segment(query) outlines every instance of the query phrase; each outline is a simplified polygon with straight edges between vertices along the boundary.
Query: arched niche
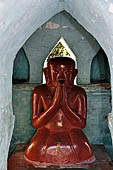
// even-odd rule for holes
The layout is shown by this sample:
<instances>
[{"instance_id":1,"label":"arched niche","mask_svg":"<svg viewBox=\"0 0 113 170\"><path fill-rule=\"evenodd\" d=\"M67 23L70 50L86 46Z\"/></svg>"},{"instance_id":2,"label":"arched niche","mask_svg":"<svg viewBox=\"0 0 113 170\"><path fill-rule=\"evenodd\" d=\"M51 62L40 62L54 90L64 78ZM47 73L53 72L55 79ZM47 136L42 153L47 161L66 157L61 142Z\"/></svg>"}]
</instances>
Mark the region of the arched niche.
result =
<instances>
[{"instance_id":1,"label":"arched niche","mask_svg":"<svg viewBox=\"0 0 113 170\"><path fill-rule=\"evenodd\" d=\"M87 32L70 14L65 11L62 11L53 17L48 21L44 23L41 27L36 30L24 44L23 47L28 58L30 66L30 70L29 83L23 85L22 83L18 85L16 84L13 85L13 112L15 116L15 127L13 133L10 150L11 153L13 146L14 146L18 143L28 143L30 139L33 135L35 129L32 127L32 123L31 116L32 118L31 104L31 100L32 92L33 88L42 82L42 74L43 64L45 68L47 63L46 63L45 59L47 59L51 54L55 48L60 42L67 50L69 55L74 59L76 64L76 68L78 68L79 76L78 74L79 79L79 83L85 84L89 82L90 80L89 67L90 69L89 63L100 48L99 44L98 43L94 38L94 37ZM23 62L22 66L24 64L24 60ZM76 81L75 79L75 83L76 85Z\"/></svg>"},{"instance_id":2,"label":"arched niche","mask_svg":"<svg viewBox=\"0 0 113 170\"><path fill-rule=\"evenodd\" d=\"M63 44L69 43L68 49L71 48L76 55L77 56L73 55L74 60L77 61L79 84L84 88L85 88L84 84L88 84L86 90L88 98L88 114L87 127L85 131L91 143L101 144L106 135L109 135L108 129L108 125L106 121L103 117L105 117L110 110L110 106L108 98L109 98L109 92L107 92L101 88L92 89L89 84L90 84L90 65L92 58L96 55L100 48L98 43L93 36L88 33L81 25L79 25L75 19L65 11L59 13L53 17L34 32L29 39L25 42L24 46L23 46L28 57L30 64L30 81L27 85L13 88L14 93L13 94L13 109L15 116L15 127L12 139L12 145L20 142L24 143L28 143L30 139L33 135L34 130L32 126L31 113L31 101L32 91L34 87L41 83L42 79L42 71L44 60L48 58L51 53L61 40L58 39L61 37L61 33L64 37L66 42ZM104 128L100 122L105 122ZM101 121L96 121L97 118ZM48 63L45 63L45 67L46 65ZM101 94L102 91L103 97ZM93 93L91 93L92 91L93 89ZM106 93L104 96L104 92ZM20 108L22 108L21 110L20 112ZM98 132L97 134L96 129ZM98 107L97 104L95 104L98 103ZM107 131L107 133L104 132ZM96 93L96 98L95 96Z\"/></svg>"},{"instance_id":3,"label":"arched niche","mask_svg":"<svg viewBox=\"0 0 113 170\"><path fill-rule=\"evenodd\" d=\"M110 83L110 70L108 60L106 55L103 49L101 48L94 58L93 59L91 65L91 71L90 78L91 84L97 84L106 83Z\"/></svg>"},{"instance_id":4,"label":"arched niche","mask_svg":"<svg viewBox=\"0 0 113 170\"><path fill-rule=\"evenodd\" d=\"M30 67L29 62L23 47L18 51L18 52L14 61L13 68L13 83L22 83L29 82L29 77Z\"/></svg>"},{"instance_id":5,"label":"arched niche","mask_svg":"<svg viewBox=\"0 0 113 170\"><path fill-rule=\"evenodd\" d=\"M31 116L31 101L32 91L34 87L41 83L42 79L42 71L44 60L48 58L48 57L58 44L62 42L67 48L71 53L75 62L77 59L77 63L79 83L84 89L84 84L89 84L90 82L90 65L92 58L96 55L100 48L98 43L93 36L88 33L72 16L65 11L62 11L43 24L41 27L37 29L25 43L23 47L28 58L30 63L30 80L28 84L24 86L20 85L18 86L13 86L13 109L15 116L15 126L13 135L12 140L12 145L20 142L24 143L28 143L30 139L34 132L32 125ZM88 118L86 132L92 144L94 142L99 144L103 142L104 134L100 132L107 129L108 127L105 121L106 126L103 127L107 128L103 130L99 123L98 121L92 126L89 125L93 122L92 120L97 118L104 122L103 120L104 114L107 114L110 109L108 103L104 106L108 105L108 109L104 109L105 113L103 112L102 107L103 103L107 100L101 100L102 96L100 92L94 99L92 94L89 95L92 89L87 85L87 89L86 89L88 97ZM59 37L61 37L61 33L65 37L65 42L62 37L59 41ZM97 88L95 91L97 94L100 89ZM109 95L108 92L106 97L108 102ZM98 136L97 134L94 127L96 127L98 131ZM97 108L97 105L93 103L95 98L95 103L99 103ZM73 52L69 50L69 46L74 51ZM68 46L66 43L66 42L70 45ZM89 134L90 131L93 134ZM97 114L97 117L94 115ZM75 55L73 55L76 54L76 58Z\"/></svg>"}]
</instances>

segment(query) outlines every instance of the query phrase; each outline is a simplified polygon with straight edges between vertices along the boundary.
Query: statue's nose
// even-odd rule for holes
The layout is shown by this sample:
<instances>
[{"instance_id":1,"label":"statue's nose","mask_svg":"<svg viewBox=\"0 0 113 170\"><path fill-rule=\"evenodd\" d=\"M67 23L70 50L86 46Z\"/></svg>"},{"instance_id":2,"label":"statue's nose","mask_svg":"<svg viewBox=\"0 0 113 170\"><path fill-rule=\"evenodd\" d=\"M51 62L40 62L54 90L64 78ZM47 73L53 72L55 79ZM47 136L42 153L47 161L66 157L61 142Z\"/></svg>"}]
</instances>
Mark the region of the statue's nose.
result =
<instances>
[{"instance_id":1,"label":"statue's nose","mask_svg":"<svg viewBox=\"0 0 113 170\"><path fill-rule=\"evenodd\" d=\"M60 80L63 84L64 82L62 81L65 81L65 77L63 72L61 72L58 77L60 83Z\"/></svg>"},{"instance_id":2,"label":"statue's nose","mask_svg":"<svg viewBox=\"0 0 113 170\"><path fill-rule=\"evenodd\" d=\"M62 71L59 75L58 80L59 78L59 83L61 84L65 83L65 77L63 72Z\"/></svg>"}]
</instances>

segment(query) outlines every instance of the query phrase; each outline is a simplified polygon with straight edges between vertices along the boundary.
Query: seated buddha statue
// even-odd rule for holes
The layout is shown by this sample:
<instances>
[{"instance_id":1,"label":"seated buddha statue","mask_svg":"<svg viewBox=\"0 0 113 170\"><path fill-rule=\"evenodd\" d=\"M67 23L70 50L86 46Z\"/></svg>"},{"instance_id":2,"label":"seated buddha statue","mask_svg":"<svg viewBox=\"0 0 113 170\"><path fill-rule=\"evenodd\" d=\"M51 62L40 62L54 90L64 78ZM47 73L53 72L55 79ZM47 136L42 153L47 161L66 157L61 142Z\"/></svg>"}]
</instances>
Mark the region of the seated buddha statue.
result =
<instances>
[{"instance_id":1,"label":"seated buddha statue","mask_svg":"<svg viewBox=\"0 0 113 170\"><path fill-rule=\"evenodd\" d=\"M35 88L34 89L32 97L32 122L33 126L38 130L31 140L25 151L25 159L34 165L38 165L39 163L53 165L57 165L87 163L93 162L95 159L92 148L89 143L87 138L82 130L86 125L87 104L86 99L86 95L85 91L81 87L74 85L74 79L78 72L75 68L75 63L73 59L66 57L57 57L49 60L46 68L44 68L44 72L46 80L46 84L43 84Z\"/></svg>"}]
</instances>

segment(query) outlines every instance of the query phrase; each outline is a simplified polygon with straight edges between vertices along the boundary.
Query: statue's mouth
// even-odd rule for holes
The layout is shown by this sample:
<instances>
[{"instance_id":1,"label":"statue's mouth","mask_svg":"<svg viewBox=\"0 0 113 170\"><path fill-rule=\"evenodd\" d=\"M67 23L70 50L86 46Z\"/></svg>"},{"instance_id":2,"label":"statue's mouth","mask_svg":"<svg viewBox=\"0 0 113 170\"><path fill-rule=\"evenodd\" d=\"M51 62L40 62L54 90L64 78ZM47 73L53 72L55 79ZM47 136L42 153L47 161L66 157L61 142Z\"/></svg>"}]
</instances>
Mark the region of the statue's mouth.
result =
<instances>
[{"instance_id":1,"label":"statue's mouth","mask_svg":"<svg viewBox=\"0 0 113 170\"><path fill-rule=\"evenodd\" d=\"M60 85L61 84L65 83L65 80L61 79L62 80L59 80Z\"/></svg>"}]
</instances>

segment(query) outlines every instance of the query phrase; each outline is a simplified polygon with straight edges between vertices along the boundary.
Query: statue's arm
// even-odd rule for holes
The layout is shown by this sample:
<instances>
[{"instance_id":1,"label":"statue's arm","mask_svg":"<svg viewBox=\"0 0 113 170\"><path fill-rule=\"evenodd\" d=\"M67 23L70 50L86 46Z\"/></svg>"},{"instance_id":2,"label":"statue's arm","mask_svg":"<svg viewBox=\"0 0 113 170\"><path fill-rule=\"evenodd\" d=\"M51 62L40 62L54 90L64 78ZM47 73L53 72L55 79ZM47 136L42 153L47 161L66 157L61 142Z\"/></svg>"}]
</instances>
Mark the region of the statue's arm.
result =
<instances>
[{"instance_id":1,"label":"statue's arm","mask_svg":"<svg viewBox=\"0 0 113 170\"><path fill-rule=\"evenodd\" d=\"M76 102L74 105L74 107L72 110L68 104L67 99L66 91L67 90L63 89L63 94L64 92L63 96L66 96L62 98L62 108L66 116L70 121L73 125L75 125L79 128L84 128L86 124L86 118L87 106L86 102L87 104L86 93L84 91L81 93L77 95Z\"/></svg>"},{"instance_id":2,"label":"statue's arm","mask_svg":"<svg viewBox=\"0 0 113 170\"><path fill-rule=\"evenodd\" d=\"M47 124L55 114L57 110L58 110L60 106L59 102L60 100L59 93L60 93L59 89L56 89L55 96L54 94L53 100L50 106L44 111L43 105L42 102L42 98L44 97L38 94L36 89L35 89L32 96L32 123L35 128L39 128Z\"/></svg>"}]
</instances>

